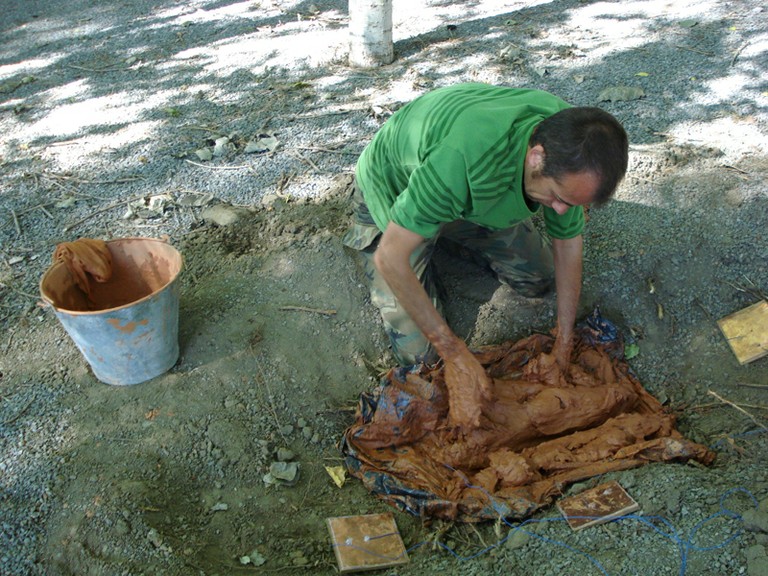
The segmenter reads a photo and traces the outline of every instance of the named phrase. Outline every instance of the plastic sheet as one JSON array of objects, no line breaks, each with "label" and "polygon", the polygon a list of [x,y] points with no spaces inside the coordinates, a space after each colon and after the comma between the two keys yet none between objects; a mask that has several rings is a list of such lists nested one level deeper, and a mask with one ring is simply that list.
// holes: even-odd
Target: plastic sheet
[{"label": "plastic sheet", "polygon": [[617,329],[596,311],[579,329],[570,368],[564,376],[549,353],[554,339],[542,334],[480,350],[476,354],[493,381],[493,398],[483,406],[480,425],[472,430],[453,427],[448,424],[448,398],[442,367],[417,366],[390,370],[375,393],[361,396],[355,423],[346,430],[342,443],[347,469],[373,493],[393,505],[418,516],[461,521],[479,521],[498,518],[521,519],[553,501],[568,484],[609,472],[637,467],[648,462],[696,460],[709,465],[716,455],[705,447],[683,438],[674,425],[676,420],[642,386],[622,358],[623,345]]}]

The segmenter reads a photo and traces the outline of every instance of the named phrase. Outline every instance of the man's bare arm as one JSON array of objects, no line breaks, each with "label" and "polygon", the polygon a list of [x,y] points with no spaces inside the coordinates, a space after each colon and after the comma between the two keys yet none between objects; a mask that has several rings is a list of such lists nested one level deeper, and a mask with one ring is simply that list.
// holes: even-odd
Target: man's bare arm
[{"label": "man's bare arm", "polygon": [[481,400],[489,396],[490,382],[483,368],[461,339],[456,336],[436,309],[410,266],[410,255],[425,238],[390,221],[374,255],[374,263],[402,306],[431,343],[446,365],[446,383],[449,388],[451,419],[455,424],[477,425],[479,421]]},{"label": "man's bare arm", "polygon": [[553,239],[553,248],[557,297],[557,316],[558,326],[556,342],[553,351],[560,367],[564,369],[568,366],[573,342],[573,332],[580,296],[582,281],[583,253],[583,239],[581,235],[565,240]]},{"label": "man's bare arm", "polygon": [[382,275],[402,306],[441,356],[454,348],[458,339],[433,305],[431,300],[414,273],[410,264],[410,257],[415,248],[424,241],[423,237],[394,223],[390,222],[381,239],[374,257],[375,266]]}]

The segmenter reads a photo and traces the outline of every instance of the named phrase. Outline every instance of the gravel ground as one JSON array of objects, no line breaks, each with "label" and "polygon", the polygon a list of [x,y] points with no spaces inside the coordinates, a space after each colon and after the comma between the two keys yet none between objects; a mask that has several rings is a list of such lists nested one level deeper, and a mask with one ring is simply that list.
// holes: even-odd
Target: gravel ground
[{"label": "gravel ground", "polygon": [[[631,140],[630,173],[610,206],[589,212],[583,313],[598,304],[640,347],[631,364],[647,388],[677,414],[682,433],[719,451],[714,467],[653,465],[614,475],[641,505],[641,514],[602,527],[572,534],[551,509],[523,526],[435,526],[396,514],[412,562],[390,574],[743,574],[768,575],[767,360],[738,365],[715,321],[764,297],[768,287],[768,199],[765,188],[768,111],[768,11],[757,1],[701,1],[394,3],[396,62],[377,70],[347,68],[346,3],[213,0],[134,2],[0,2],[0,382],[0,574],[226,574],[284,570],[334,574],[335,564],[323,521],[330,516],[387,510],[352,481],[338,491],[322,468],[339,455],[336,447],[359,391],[376,383],[372,366],[391,363],[354,263],[337,241],[348,215],[339,188],[361,150],[392,110],[431,88],[470,80],[546,89],[578,105],[601,105],[623,121]],[[57,243],[82,236],[106,238],[168,235],[185,256],[181,311],[182,360],[169,374],[142,386],[117,388],[98,383],[51,312],[38,306],[38,282]],[[553,326],[553,299],[525,302],[482,273],[443,257],[451,323],[474,344],[494,343]],[[262,477],[277,460],[301,463],[296,486],[266,486]],[[280,312],[281,303],[337,310],[333,317]],[[213,219],[213,205],[241,219],[229,226]],[[609,98],[603,91],[614,86],[643,90]],[[278,140],[275,150],[245,152],[249,142],[269,148],[268,137]],[[199,156],[223,137],[212,160]],[[266,563],[240,564],[245,554]]]}]

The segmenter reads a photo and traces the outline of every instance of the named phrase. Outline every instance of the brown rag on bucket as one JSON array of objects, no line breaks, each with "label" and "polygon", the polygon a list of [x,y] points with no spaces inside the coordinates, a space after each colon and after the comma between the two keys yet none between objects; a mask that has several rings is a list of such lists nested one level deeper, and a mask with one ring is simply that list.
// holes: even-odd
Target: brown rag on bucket
[{"label": "brown rag on bucket", "polygon": [[65,242],[57,245],[53,255],[53,263],[63,262],[81,290],[90,298],[91,294],[90,282],[86,273],[90,274],[96,281],[102,283],[108,281],[112,274],[112,259],[111,254],[105,242],[99,239],[81,238],[73,242]]},{"label": "brown rag on bucket", "polygon": [[522,519],[560,495],[567,484],[609,472],[633,468],[652,461],[683,461],[691,459],[710,465],[716,455],[704,446],[685,439],[675,428],[675,417],[642,387],[624,360],[613,358],[605,348],[578,340],[566,376],[560,373],[550,352],[554,339],[544,335],[534,335],[519,341],[485,348],[476,354],[493,381],[491,401],[483,405],[479,427],[466,429],[449,425],[449,404],[442,366],[390,369],[376,395],[361,399],[355,422],[344,434],[343,447],[349,472],[362,479],[367,488],[391,504],[421,516],[463,521],[477,521],[501,517]]}]

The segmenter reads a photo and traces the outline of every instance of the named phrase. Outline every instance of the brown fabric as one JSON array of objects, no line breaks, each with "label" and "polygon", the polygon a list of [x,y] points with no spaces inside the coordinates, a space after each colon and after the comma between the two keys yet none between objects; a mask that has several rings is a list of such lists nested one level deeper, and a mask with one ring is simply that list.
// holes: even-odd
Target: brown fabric
[{"label": "brown fabric", "polygon": [[94,280],[102,283],[108,281],[112,274],[112,259],[111,254],[104,240],[81,238],[73,242],[65,242],[57,245],[53,255],[53,263],[63,262],[75,280],[79,288],[90,298],[91,294],[90,282],[86,273],[90,274]]},{"label": "brown fabric", "polygon": [[704,446],[686,440],[675,430],[675,419],[641,386],[624,361],[613,359],[605,349],[578,343],[567,375],[561,376],[549,351],[553,340],[541,334],[516,342],[487,348],[476,354],[493,380],[493,399],[482,407],[481,423],[476,429],[461,429],[448,425],[449,405],[442,367],[391,370],[373,403],[376,410],[367,416],[359,409],[355,423],[345,433],[344,444],[349,469],[372,490],[395,505],[419,514],[452,520],[473,521],[499,516],[522,518],[559,495],[566,484],[613,471],[631,468],[653,461],[681,461],[692,459],[708,465],[716,456]]}]

